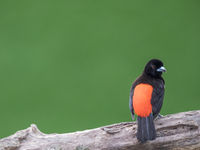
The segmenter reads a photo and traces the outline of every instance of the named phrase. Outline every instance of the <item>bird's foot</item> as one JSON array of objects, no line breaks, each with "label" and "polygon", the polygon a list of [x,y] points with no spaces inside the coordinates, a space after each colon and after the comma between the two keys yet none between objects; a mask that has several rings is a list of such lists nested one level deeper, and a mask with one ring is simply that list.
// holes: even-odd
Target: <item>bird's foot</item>
[{"label": "bird's foot", "polygon": [[158,115],[155,119],[155,120],[159,120],[160,118],[164,117],[164,115],[158,114]]}]

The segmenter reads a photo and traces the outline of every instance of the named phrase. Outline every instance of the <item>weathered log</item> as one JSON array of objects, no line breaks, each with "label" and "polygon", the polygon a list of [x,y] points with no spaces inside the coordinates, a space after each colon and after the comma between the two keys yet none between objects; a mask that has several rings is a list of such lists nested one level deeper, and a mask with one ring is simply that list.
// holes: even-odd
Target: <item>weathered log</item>
[{"label": "weathered log", "polygon": [[137,127],[136,122],[124,122],[89,130],[74,132],[75,133],[55,134],[45,134],[39,131],[36,125],[32,124],[29,128],[17,132],[13,135],[2,139],[0,139],[0,150],[127,150],[150,149],[155,150],[176,149],[180,150],[185,149],[200,149],[200,111],[191,111],[175,114],[165,116],[157,120],[155,120],[155,124],[157,132],[157,136],[156,140],[145,142],[147,143],[139,143],[136,138],[136,133]]}]

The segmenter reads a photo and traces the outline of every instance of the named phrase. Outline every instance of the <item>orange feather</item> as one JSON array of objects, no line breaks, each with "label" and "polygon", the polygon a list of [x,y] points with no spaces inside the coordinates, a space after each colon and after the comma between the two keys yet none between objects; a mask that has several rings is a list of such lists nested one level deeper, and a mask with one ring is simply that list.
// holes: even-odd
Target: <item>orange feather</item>
[{"label": "orange feather", "polygon": [[146,84],[140,83],[142,84],[137,85],[134,90],[133,97],[133,107],[136,114],[141,117],[145,117],[149,116],[152,111],[151,99],[153,90],[153,87],[151,85],[147,84]]}]

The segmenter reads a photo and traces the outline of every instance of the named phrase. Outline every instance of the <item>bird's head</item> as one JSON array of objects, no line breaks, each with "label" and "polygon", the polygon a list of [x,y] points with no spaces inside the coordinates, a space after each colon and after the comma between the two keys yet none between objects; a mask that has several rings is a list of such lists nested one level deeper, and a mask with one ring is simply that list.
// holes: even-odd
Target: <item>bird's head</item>
[{"label": "bird's head", "polygon": [[162,73],[165,72],[166,72],[166,70],[162,62],[163,61],[161,61],[157,59],[153,59],[149,61],[146,65],[144,71],[144,73],[152,77],[157,78],[161,77]]}]

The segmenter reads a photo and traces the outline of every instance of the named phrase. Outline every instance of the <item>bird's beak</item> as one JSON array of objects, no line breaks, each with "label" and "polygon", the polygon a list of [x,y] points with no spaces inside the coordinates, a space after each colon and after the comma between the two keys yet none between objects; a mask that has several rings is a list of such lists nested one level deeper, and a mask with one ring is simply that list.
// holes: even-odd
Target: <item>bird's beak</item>
[{"label": "bird's beak", "polygon": [[157,72],[166,72],[167,71],[165,67],[161,66],[161,67],[157,69]]}]

